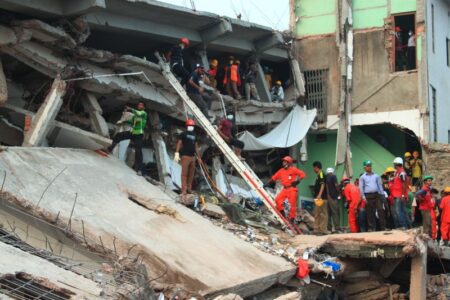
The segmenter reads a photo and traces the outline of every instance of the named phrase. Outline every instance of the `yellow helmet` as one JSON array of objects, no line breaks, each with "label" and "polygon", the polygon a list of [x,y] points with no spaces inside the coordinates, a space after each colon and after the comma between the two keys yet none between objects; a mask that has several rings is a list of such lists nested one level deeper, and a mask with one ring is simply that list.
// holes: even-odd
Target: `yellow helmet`
[{"label": "yellow helmet", "polygon": [[450,186],[446,186],[444,189],[444,193],[449,193],[450,195]]},{"label": "yellow helmet", "polygon": [[411,157],[411,153],[409,152],[405,152],[404,157]]},{"label": "yellow helmet", "polygon": [[282,84],[280,80],[277,80],[276,83],[276,85],[280,85],[281,87]]},{"label": "yellow helmet", "polygon": [[384,174],[390,173],[394,173],[395,171],[396,170],[392,167],[387,167],[385,170]]},{"label": "yellow helmet", "polygon": [[323,199],[319,198],[315,198],[317,199],[314,199],[314,202],[317,207],[321,207],[324,203]]},{"label": "yellow helmet", "polygon": [[217,67],[218,65],[218,60],[216,59],[211,59],[210,61],[210,65],[213,67]]}]

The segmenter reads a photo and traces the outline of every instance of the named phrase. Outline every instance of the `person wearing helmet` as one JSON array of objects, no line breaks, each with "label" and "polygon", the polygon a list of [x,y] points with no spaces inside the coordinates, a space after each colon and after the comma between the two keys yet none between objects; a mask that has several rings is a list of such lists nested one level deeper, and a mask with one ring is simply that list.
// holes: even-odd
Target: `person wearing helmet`
[{"label": "person wearing helmet", "polygon": [[393,197],[392,196],[390,191],[392,186],[395,169],[392,167],[388,167],[385,171],[381,177],[387,205],[386,205],[385,209],[386,213],[386,219],[387,227],[392,228],[396,228],[398,227],[397,220],[395,213],[395,202]]},{"label": "person wearing helmet", "polygon": [[113,142],[107,149],[108,152],[112,152],[116,145],[120,142],[124,140],[132,140],[135,150],[135,159],[134,168],[138,175],[142,175],[143,169],[143,159],[142,150],[144,139],[144,130],[146,126],[147,122],[147,113],[145,110],[145,103],[141,100],[137,105],[136,110],[128,106],[125,107],[125,111],[130,112],[132,115],[129,121],[132,127],[130,131],[125,131],[117,133],[113,138]]},{"label": "person wearing helmet", "polygon": [[394,35],[395,39],[395,59],[396,67],[395,71],[402,71],[406,69],[405,48],[404,42],[403,40],[402,29],[398,26],[396,26]]},{"label": "person wearing helmet", "polygon": [[190,42],[188,38],[182,37],[177,44],[172,47],[168,55],[168,58],[170,62],[170,66],[173,73],[181,79],[180,83],[183,87],[186,84],[189,76],[189,71],[184,67],[183,52],[184,49],[189,47]]},{"label": "person wearing helmet", "polygon": [[376,231],[376,214],[378,214],[379,224],[381,230],[384,231],[386,228],[386,224],[385,211],[383,208],[384,192],[380,176],[372,171],[372,163],[369,159],[363,162],[365,173],[360,177],[359,186],[362,198],[362,201],[366,201],[366,207],[368,227],[368,231]]},{"label": "person wearing helmet", "polygon": [[301,170],[293,166],[294,160],[289,156],[285,156],[282,160],[282,168],[275,173],[271,178],[263,187],[266,188],[274,182],[279,181],[283,188],[280,192],[275,199],[276,207],[279,212],[283,214],[288,207],[288,215],[284,217],[289,219],[290,222],[293,222],[296,217],[297,213],[297,209],[298,191],[297,186],[301,180],[305,178],[305,173]]},{"label": "person wearing helmet", "polygon": [[416,194],[416,200],[418,204],[419,209],[422,216],[422,221],[423,233],[427,234],[431,237],[432,233],[431,226],[431,211],[433,208],[432,197],[431,192],[432,182],[434,178],[429,175],[423,177],[424,184],[422,188]]},{"label": "person wearing helmet", "polygon": [[271,93],[271,98],[272,102],[282,102],[284,99],[284,92],[281,81],[279,80],[278,79],[273,87],[272,86]]},{"label": "person wearing helmet", "polygon": [[208,112],[211,102],[209,97],[204,93],[205,91],[203,87],[201,86],[200,82],[203,77],[205,73],[204,67],[200,64],[196,64],[194,71],[190,75],[187,84],[186,90],[188,95],[195,103],[205,116],[209,119],[209,112]]},{"label": "person wearing helmet", "polygon": [[236,60],[233,56],[229,56],[229,63],[224,69],[224,75],[223,84],[225,87],[228,95],[238,100],[240,100],[242,97],[238,90],[238,86],[240,82],[239,65],[239,60]]},{"label": "person wearing helmet", "polygon": [[409,152],[405,152],[404,157],[404,164],[403,166],[406,173],[409,179],[409,184],[413,183],[412,182],[412,172],[411,168],[410,161],[412,157],[411,153]]},{"label": "person wearing helmet", "polygon": [[390,194],[394,202],[394,213],[393,213],[395,225],[401,229],[405,229],[409,227],[407,214],[406,209],[406,204],[408,200],[408,178],[406,173],[403,167],[403,159],[400,157],[396,157],[393,162],[395,170],[394,176],[390,188]]},{"label": "person wearing helmet", "polygon": [[319,161],[313,161],[313,170],[317,175],[314,187],[314,197],[315,201],[314,214],[314,233],[318,235],[328,234],[327,228],[328,226],[328,206],[326,184],[325,180],[325,176],[322,170],[322,163]]},{"label": "person wearing helmet", "polygon": [[423,162],[420,158],[420,154],[416,149],[412,154],[412,159],[411,157],[410,163],[412,174],[412,184],[416,186],[420,186],[421,185],[421,181],[423,168]]},{"label": "person wearing helmet", "polygon": [[233,127],[234,116],[232,111],[228,111],[227,114],[226,118],[224,118],[219,122],[218,131],[219,135],[231,146],[234,148],[234,151],[236,155],[239,159],[243,160],[242,156],[241,156],[243,148],[244,148],[245,144],[234,136]]},{"label": "person wearing helmet", "polygon": [[207,72],[210,83],[210,86],[214,88],[217,88],[217,78],[218,64],[218,60],[216,59],[211,59],[210,63],[210,67],[208,71]]},{"label": "person wearing helmet", "polygon": [[444,244],[444,246],[449,246],[450,232],[450,186],[446,186],[443,191],[444,195],[442,199],[439,207],[441,211],[441,237]]},{"label": "person wearing helmet", "polygon": [[257,100],[259,101],[260,100],[256,86],[256,81],[258,74],[256,66],[256,62],[252,61],[251,61],[243,77],[245,84],[244,86],[245,90],[246,100],[251,100],[252,97]]},{"label": "person wearing helmet", "polygon": [[351,183],[350,179],[347,177],[342,177],[341,184],[343,188],[343,194],[348,203],[348,221],[351,233],[359,232],[358,220],[359,208],[361,201],[361,195],[358,187]]},{"label": "person wearing helmet", "polygon": [[325,181],[327,193],[327,198],[328,210],[329,222],[328,220],[329,229],[333,233],[340,230],[339,202],[340,198],[340,187],[339,189],[338,181],[333,168],[330,167],[326,169]]},{"label": "person wearing helmet", "polygon": [[199,157],[198,150],[197,138],[194,130],[195,123],[193,119],[189,119],[185,121],[186,129],[183,133],[181,133],[177,141],[175,153],[174,157],[174,161],[178,163],[181,161],[182,172],[181,175],[181,187],[182,197],[192,192],[192,183],[194,178],[195,170],[195,154]]}]

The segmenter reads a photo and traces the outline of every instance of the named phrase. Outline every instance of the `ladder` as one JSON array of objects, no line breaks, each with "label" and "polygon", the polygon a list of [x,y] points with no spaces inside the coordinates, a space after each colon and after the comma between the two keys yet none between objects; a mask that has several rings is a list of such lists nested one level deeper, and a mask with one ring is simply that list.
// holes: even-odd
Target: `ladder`
[{"label": "ladder", "polygon": [[278,211],[274,205],[275,202],[269,193],[263,188],[263,184],[253,171],[236,156],[234,152],[219,134],[214,127],[197,106],[189,97],[186,92],[172,72],[171,72],[169,64],[162,59],[158,52],[154,52],[162,71],[162,74],[168,81],[191,111],[199,123],[220,150],[248,185],[261,197],[262,201],[268,209],[282,225],[285,230],[287,226],[289,234],[300,233],[297,227],[290,224],[288,220]]}]

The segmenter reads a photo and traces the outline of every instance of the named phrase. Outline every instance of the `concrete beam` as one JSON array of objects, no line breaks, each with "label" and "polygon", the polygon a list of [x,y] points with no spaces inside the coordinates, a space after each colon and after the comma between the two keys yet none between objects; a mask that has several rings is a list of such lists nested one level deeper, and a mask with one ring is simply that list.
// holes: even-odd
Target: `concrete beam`
[{"label": "concrete beam", "polygon": [[8,93],[7,86],[6,77],[4,73],[3,68],[1,56],[0,57],[0,106],[1,106],[6,103],[6,102],[8,98]]},{"label": "concrete beam", "polygon": [[0,25],[0,46],[17,43],[17,37],[14,31],[11,29],[7,27],[3,26]]},{"label": "concrete beam", "polygon": [[25,132],[23,146],[28,147],[35,146],[39,146],[42,141],[46,136],[48,132],[50,122],[54,120],[62,104],[62,98],[65,94],[66,83],[58,78],[55,79],[49,92],[46,98],[33,119],[32,123],[30,127],[29,131]]},{"label": "concrete beam", "polygon": [[166,163],[165,156],[167,152],[166,145],[160,133],[159,126],[159,117],[158,113],[153,111],[151,114],[151,118],[152,122],[151,127],[152,128],[151,133],[151,137],[156,160],[159,178],[159,181],[164,184],[164,186],[169,188],[172,187],[172,180],[170,176],[170,172],[169,167]]},{"label": "concrete beam", "polygon": [[62,10],[64,15],[80,15],[94,8],[102,9],[106,8],[106,5],[105,0],[78,0],[76,1],[63,1],[62,6]]},{"label": "concrete beam", "polygon": [[203,30],[200,34],[203,41],[203,43],[207,44],[225,35],[232,33],[232,26],[230,21],[226,19],[221,19],[220,22],[213,25]]},{"label": "concrete beam", "polygon": [[207,52],[204,50],[199,50],[201,51],[197,51],[197,53],[196,53],[200,59],[200,61],[205,68],[205,71],[208,71],[209,69],[209,61],[207,56]]},{"label": "concrete beam", "polygon": [[261,63],[257,63],[257,70],[256,85],[261,101],[266,102],[271,102],[271,98],[270,94],[269,87],[265,79],[263,70],[260,64]]},{"label": "concrete beam", "polygon": [[109,137],[109,132],[107,123],[102,115],[103,112],[96,98],[93,94],[89,93],[85,93],[82,103],[84,110],[88,113],[90,117],[91,127],[93,131],[100,135],[105,137]]},{"label": "concrete beam", "polygon": [[58,15],[58,16],[62,15],[62,5],[60,0],[45,0],[33,1],[27,0],[29,1],[17,0],[2,0],[0,3],[0,8],[20,13],[27,15],[35,15],[41,17],[45,17]]},{"label": "concrete beam", "polygon": [[258,53],[265,52],[265,51],[275,47],[284,43],[284,40],[280,32],[274,32],[269,36],[265,37],[255,41],[255,48]]},{"label": "concrete beam", "polygon": [[420,251],[420,255],[411,258],[411,270],[410,287],[410,291],[414,291],[410,295],[410,300],[419,300],[426,299],[427,293],[427,246],[422,241],[418,241]]},{"label": "concrete beam", "polygon": [[55,43],[59,46],[66,49],[72,49],[76,47],[76,43],[70,35],[60,28],[55,27],[36,19],[32,19],[30,20],[16,21],[12,23],[17,27],[28,29],[32,34],[33,39],[46,43]]},{"label": "concrete beam", "polygon": [[305,94],[305,84],[303,76],[301,72],[299,64],[294,55],[289,55],[289,59],[290,65],[292,72],[293,75],[295,88],[298,95],[296,98],[300,96],[304,96]]}]

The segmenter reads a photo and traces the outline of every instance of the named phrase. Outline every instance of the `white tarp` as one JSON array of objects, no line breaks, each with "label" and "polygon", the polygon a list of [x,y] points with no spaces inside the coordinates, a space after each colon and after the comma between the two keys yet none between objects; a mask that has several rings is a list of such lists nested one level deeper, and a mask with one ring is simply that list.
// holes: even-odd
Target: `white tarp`
[{"label": "white tarp", "polygon": [[285,119],[270,132],[258,138],[246,130],[239,138],[239,140],[245,143],[244,151],[252,151],[273,148],[288,148],[300,142],[306,135],[316,116],[316,109],[308,110],[297,105],[296,105]]}]

